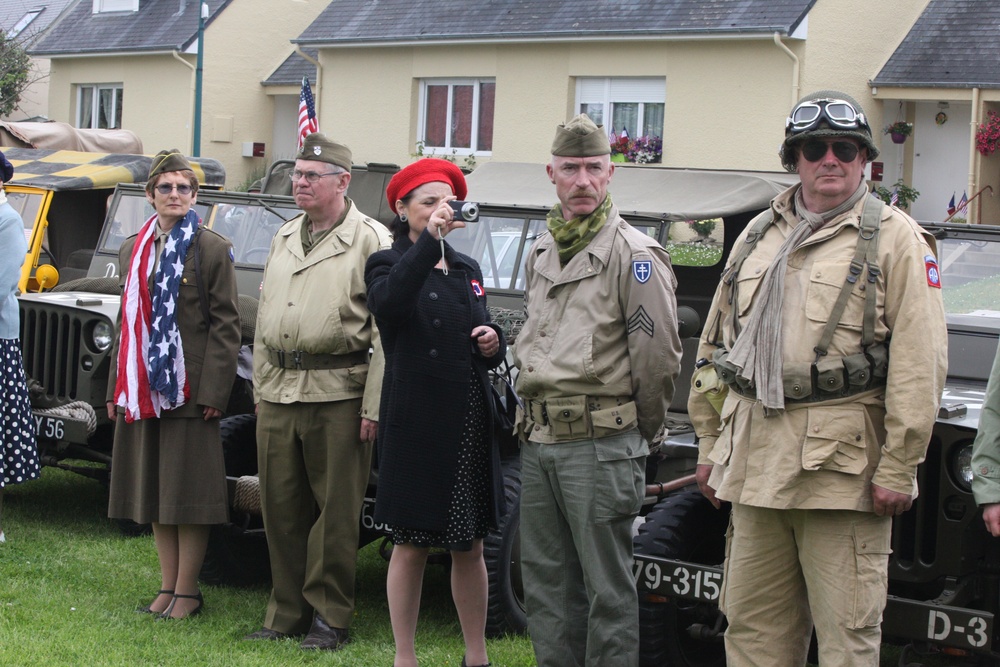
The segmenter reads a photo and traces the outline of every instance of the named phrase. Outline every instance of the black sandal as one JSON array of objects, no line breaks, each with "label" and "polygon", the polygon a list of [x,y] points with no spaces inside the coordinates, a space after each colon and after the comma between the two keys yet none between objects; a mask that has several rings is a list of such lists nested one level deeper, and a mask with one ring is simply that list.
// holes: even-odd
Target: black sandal
[{"label": "black sandal", "polygon": [[491,667],[491,663],[489,663],[489,662],[484,665],[480,666],[471,666],[467,665],[465,658],[465,656],[463,656],[460,667]]},{"label": "black sandal", "polygon": [[[138,607],[136,610],[137,613],[142,613],[154,615],[159,615],[164,612],[159,611],[155,611],[151,609],[151,605],[156,601],[154,597],[154,601],[147,605]],[[164,594],[174,595],[174,590],[162,589],[157,593],[157,597]],[[168,606],[169,609],[169,603]]]},{"label": "black sandal", "polygon": [[[204,600],[201,592],[194,595],[174,594],[173,599],[169,605],[163,613],[158,616],[159,620],[180,620],[200,614],[204,606]],[[182,598],[187,599],[194,599],[198,601],[198,605],[184,617],[176,618],[171,617],[171,613],[175,605],[177,600]]]}]

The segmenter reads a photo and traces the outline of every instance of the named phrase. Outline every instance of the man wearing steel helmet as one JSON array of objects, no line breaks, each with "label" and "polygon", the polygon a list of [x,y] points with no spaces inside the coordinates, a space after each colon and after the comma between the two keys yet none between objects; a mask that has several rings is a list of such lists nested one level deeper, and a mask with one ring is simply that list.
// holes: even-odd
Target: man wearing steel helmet
[{"label": "man wearing steel helmet", "polygon": [[560,202],[547,215],[548,232],[534,243],[526,260],[525,322],[513,353],[520,370],[517,387],[525,408],[518,410],[518,428],[522,437],[521,558],[528,626],[539,667],[635,667],[638,662],[638,600],[632,572],[631,526],[644,498],[644,465],[649,442],[662,424],[673,394],[681,354],[674,293],[676,282],[667,252],[655,241],[624,222],[607,191],[614,172],[607,131],[582,114],[558,127],[547,172]]},{"label": "man wearing steel helmet", "polygon": [[867,119],[857,101],[838,91],[819,91],[799,101],[786,121],[786,137],[780,152],[783,165],[800,176],[801,183],[778,195],[736,242],[709,312],[699,348],[699,373],[716,373],[729,390],[718,411],[703,393],[691,392],[688,408],[699,439],[698,483],[702,492],[717,508],[722,500],[733,503],[720,607],[727,615],[726,650],[728,666],[804,665],[813,626],[819,641],[820,665],[878,665],[881,615],[885,604],[892,517],[908,510],[916,493],[916,467],[924,458],[946,372],[946,332],[933,238],[897,208],[886,206],[870,195],[863,178],[864,164],[878,155]]}]

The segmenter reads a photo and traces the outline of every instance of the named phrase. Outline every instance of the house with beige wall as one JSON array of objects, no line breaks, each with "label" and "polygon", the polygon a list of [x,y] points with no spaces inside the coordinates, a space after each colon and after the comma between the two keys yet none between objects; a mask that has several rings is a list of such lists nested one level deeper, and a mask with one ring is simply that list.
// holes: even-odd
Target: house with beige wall
[{"label": "house with beige wall", "polygon": [[[0,4],[0,29],[9,39],[13,39],[25,49],[29,49],[60,16],[74,0],[3,0]],[[0,116],[0,120],[11,120],[15,121],[48,118],[49,70],[50,64],[48,58],[32,57],[28,77],[31,84],[23,93],[14,111],[6,116]]]},{"label": "house with beige wall", "polygon": [[[76,0],[64,19],[48,31],[30,53],[51,60],[49,117],[78,126],[122,127],[138,134],[149,152],[175,147],[193,154],[199,12],[200,0]],[[227,169],[227,185],[233,188],[266,166],[271,154],[289,155],[295,145],[275,147],[272,139],[274,100],[261,84],[296,50],[289,40],[299,34],[328,3],[323,0],[206,0],[207,14],[205,18],[199,154],[221,160]],[[264,144],[264,157],[244,156],[245,144]],[[297,104],[298,88],[293,94]]]}]

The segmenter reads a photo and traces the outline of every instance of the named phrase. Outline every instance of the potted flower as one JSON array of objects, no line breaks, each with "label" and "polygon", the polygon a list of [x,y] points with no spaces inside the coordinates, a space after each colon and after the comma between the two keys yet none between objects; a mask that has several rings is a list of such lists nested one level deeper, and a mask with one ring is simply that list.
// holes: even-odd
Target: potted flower
[{"label": "potted flower", "polygon": [[994,111],[989,111],[987,120],[980,124],[976,133],[976,148],[983,156],[989,156],[1000,147],[1000,116]]},{"label": "potted flower", "polygon": [[887,204],[891,205],[895,205],[901,208],[906,208],[921,194],[917,190],[905,184],[902,179],[898,179],[891,187],[891,190],[883,186],[879,186],[875,188],[873,194]]},{"label": "potted flower", "polygon": [[625,134],[618,136],[612,136],[611,145],[611,162],[622,163],[629,161],[627,156],[633,145],[633,141]]},{"label": "potted flower", "polygon": [[890,135],[893,143],[900,144],[905,142],[907,136],[911,134],[913,130],[913,124],[903,121],[896,121],[885,128],[883,133]]},{"label": "potted flower", "polygon": [[634,140],[629,150],[625,153],[627,161],[638,164],[655,163],[660,163],[662,156],[662,138],[654,136],[640,136]]}]

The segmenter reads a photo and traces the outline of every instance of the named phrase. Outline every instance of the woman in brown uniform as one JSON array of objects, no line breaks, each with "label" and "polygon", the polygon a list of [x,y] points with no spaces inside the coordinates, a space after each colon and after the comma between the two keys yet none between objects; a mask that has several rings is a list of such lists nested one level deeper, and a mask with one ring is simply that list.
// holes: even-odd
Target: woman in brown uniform
[{"label": "woman in brown uniform", "polygon": [[223,237],[202,227],[194,209],[199,183],[187,160],[176,149],[155,155],[145,193],[155,212],[137,233],[122,244],[119,255],[122,301],[112,362],[107,410],[116,427],[112,459],[109,516],[152,524],[161,572],[161,589],[150,604],[138,610],[174,620],[199,613],[204,605],[197,581],[205,553],[210,525],[227,521],[228,508],[219,420],[227,403],[235,372],[240,342],[236,281],[231,244]]}]

